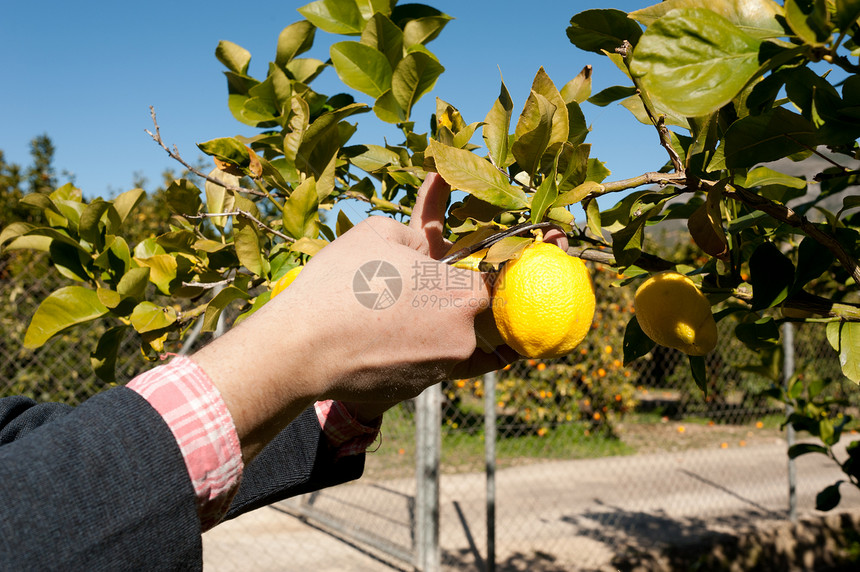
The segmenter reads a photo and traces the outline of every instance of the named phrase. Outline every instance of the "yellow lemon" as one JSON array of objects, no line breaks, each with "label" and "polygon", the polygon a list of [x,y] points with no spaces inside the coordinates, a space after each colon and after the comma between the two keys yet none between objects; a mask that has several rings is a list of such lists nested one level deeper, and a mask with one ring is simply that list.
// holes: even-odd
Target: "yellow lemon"
[{"label": "yellow lemon", "polygon": [[634,300],[635,315],[643,332],[657,344],[677,349],[689,355],[702,356],[715,349],[717,338],[717,330],[709,302],[691,279],[681,274],[669,270],[654,275],[648,279],[637,289]]},{"label": "yellow lemon", "polygon": [[270,299],[273,298],[279,294],[291,284],[302,270],[303,266],[296,266],[275,281],[272,287]]},{"label": "yellow lemon", "polygon": [[532,358],[553,358],[565,355],[583,340],[590,329],[595,309],[595,298],[593,284],[588,270],[581,259],[569,256],[556,245],[537,241],[525,249],[517,259],[507,262],[499,274],[494,288],[492,305],[496,325],[503,340],[521,355]]}]

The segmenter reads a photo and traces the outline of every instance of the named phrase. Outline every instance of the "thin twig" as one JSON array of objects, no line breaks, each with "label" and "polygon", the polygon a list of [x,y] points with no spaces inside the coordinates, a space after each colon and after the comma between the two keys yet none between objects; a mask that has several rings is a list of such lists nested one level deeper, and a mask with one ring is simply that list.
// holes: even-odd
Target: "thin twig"
[{"label": "thin twig", "polygon": [[228,285],[233,282],[233,279],[225,279],[220,281],[208,283],[194,282],[182,282],[183,287],[193,287],[207,289],[212,289]]},{"label": "thin twig", "polygon": [[375,208],[382,210],[391,210],[407,216],[411,216],[412,210],[411,208],[380,198],[376,196],[370,197],[356,191],[346,191],[343,195],[349,198],[358,200],[369,203]]},{"label": "thin twig", "polygon": [[283,239],[288,242],[295,242],[297,240],[270,227],[258,219],[249,212],[241,209],[236,209],[238,210],[216,213],[199,213],[195,215],[183,215],[188,219],[193,220],[198,219],[218,217],[243,217],[255,223],[260,228],[270,233]]},{"label": "thin twig", "polygon": [[258,190],[226,184],[222,181],[208,175],[188,163],[182,158],[176,145],[174,145],[172,151],[163,141],[160,134],[160,128],[157,122],[154,107],[150,105],[150,111],[154,126],[155,134],[147,129],[145,131],[155,142],[165,150],[170,157],[180,163],[190,172],[200,177],[229,191],[254,195],[268,198],[269,194]]}]

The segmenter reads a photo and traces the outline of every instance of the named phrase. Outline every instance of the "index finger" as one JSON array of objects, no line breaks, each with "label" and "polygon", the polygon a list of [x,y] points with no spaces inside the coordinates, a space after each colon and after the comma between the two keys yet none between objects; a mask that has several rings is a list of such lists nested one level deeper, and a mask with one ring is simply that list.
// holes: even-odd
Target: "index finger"
[{"label": "index finger", "polygon": [[437,259],[444,255],[447,247],[443,238],[445,208],[450,192],[450,187],[439,174],[431,172],[426,177],[418,192],[415,205],[413,208],[409,226],[423,234],[429,246],[431,258]]}]

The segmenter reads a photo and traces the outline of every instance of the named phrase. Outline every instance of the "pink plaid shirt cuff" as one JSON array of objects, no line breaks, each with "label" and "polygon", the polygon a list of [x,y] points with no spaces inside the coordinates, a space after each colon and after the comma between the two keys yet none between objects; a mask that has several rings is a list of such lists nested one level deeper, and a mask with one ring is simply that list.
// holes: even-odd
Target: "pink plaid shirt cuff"
[{"label": "pink plaid shirt cuff", "polygon": [[329,443],[337,449],[336,458],[365,453],[367,449],[379,436],[382,419],[381,415],[372,426],[365,425],[356,420],[348,411],[344,404],[337,401],[328,400],[316,402],[315,407],[317,417]]},{"label": "pink plaid shirt cuff", "polygon": [[[198,513],[203,531],[210,529],[223,519],[238,488],[244,466],[242,461],[241,448],[232,418],[219,392],[207,375],[194,361],[182,356],[176,356],[168,364],[157,367],[134,378],[127,386],[145,398],[164,419],[178,443],[196,494]],[[314,404],[320,425],[330,444],[337,449],[336,458],[364,453],[378,436],[381,419],[373,426],[365,426],[353,418],[341,402],[324,401]]]},{"label": "pink plaid shirt cuff", "polygon": [[134,378],[127,386],[145,398],[164,419],[178,443],[196,494],[198,512],[204,532],[216,525],[226,513],[238,487],[243,468],[240,444],[232,418],[220,394],[204,371],[191,360],[178,355],[168,364],[157,367]]}]

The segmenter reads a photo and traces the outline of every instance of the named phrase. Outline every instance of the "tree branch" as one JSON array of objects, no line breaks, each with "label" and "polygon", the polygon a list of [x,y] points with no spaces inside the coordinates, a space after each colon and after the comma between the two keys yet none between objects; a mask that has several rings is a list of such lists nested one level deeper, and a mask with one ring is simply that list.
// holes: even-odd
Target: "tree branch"
[{"label": "tree branch", "polygon": [[799,215],[788,206],[774,202],[742,187],[729,185],[724,190],[725,196],[732,198],[767,214],[780,221],[799,229],[831,251],[836,258],[852,276],[856,283],[860,284],[860,267],[857,262],[842,246],[837,238],[822,230],[816,225],[811,222],[804,216]]},{"label": "tree branch", "polygon": [[188,219],[195,220],[200,219],[227,216],[234,217],[243,217],[255,223],[260,228],[270,233],[283,239],[288,242],[295,242],[297,240],[270,227],[252,215],[250,212],[239,209],[240,210],[216,213],[199,213],[195,215],[183,215]]},{"label": "tree branch", "polygon": [[225,184],[225,183],[202,172],[185,161],[179,153],[178,148],[174,145],[172,151],[163,141],[160,134],[160,128],[157,122],[154,106],[150,106],[150,111],[154,126],[155,133],[148,130],[144,130],[155,142],[165,150],[170,157],[180,163],[190,172],[207,181],[217,185],[229,191],[242,193],[265,197],[270,197],[268,193],[253,189]]}]

